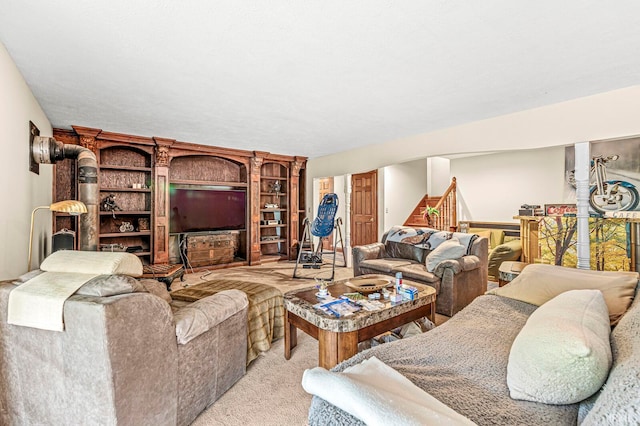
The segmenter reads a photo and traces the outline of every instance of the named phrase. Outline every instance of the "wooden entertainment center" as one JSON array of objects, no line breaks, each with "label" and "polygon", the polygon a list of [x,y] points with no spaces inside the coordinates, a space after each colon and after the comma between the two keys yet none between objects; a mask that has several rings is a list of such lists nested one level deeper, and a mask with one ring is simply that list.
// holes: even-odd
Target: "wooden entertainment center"
[{"label": "wooden entertainment center", "polygon": [[[130,135],[77,126],[72,126],[73,130],[54,129],[54,137],[65,144],[80,145],[95,153],[98,165],[100,216],[98,231],[101,251],[129,251],[140,257],[144,264],[167,264],[186,259],[187,267],[201,268],[259,264],[263,262],[294,258],[301,231],[300,227],[305,215],[305,177],[306,157],[280,155],[261,151],[248,151],[182,142],[171,139]],[[193,232],[173,233],[171,220],[177,213],[170,205],[170,189],[177,187],[238,192],[246,199],[244,229],[209,229]],[[54,179],[53,200],[77,199],[77,172],[74,160],[65,160],[54,165]],[[53,220],[54,233],[65,229],[78,232],[77,219],[69,215],[56,213]],[[190,212],[179,212],[185,218]]]}]

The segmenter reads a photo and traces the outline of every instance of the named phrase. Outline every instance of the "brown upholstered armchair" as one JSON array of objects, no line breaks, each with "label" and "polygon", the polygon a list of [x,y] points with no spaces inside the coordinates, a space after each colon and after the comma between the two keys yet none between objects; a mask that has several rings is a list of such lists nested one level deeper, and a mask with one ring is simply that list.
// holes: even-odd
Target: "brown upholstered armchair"
[{"label": "brown upholstered armchair", "polygon": [[437,293],[436,304],[436,311],[442,315],[452,316],[466,306],[476,297],[484,293],[487,289],[487,274],[488,242],[486,238],[480,237],[473,240],[467,254],[458,259],[450,259],[441,261],[432,272],[427,271],[425,263],[430,250],[414,246],[410,244],[402,244],[387,240],[388,233],[385,233],[381,242],[356,247],[352,248],[354,275],[373,274],[381,274],[393,276],[398,272],[402,272],[404,278],[434,287]]},{"label": "brown upholstered armchair", "polygon": [[522,243],[520,237],[520,223],[495,222],[460,221],[460,227],[463,232],[472,233],[481,236],[487,237],[489,245],[488,254],[488,279],[494,281],[498,281],[499,275],[499,269],[502,263],[506,261],[515,261],[520,260],[522,253]]}]

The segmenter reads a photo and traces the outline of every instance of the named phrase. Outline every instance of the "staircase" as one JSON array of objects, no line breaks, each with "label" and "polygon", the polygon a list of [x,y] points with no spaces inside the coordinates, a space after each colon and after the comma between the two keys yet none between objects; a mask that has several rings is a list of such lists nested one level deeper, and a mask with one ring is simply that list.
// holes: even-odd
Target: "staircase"
[{"label": "staircase", "polygon": [[[457,219],[456,194],[456,179],[454,176],[450,185],[442,196],[438,197],[430,197],[427,193],[414,209],[409,217],[405,221],[403,225],[414,227],[427,227],[441,230],[456,231],[458,227]],[[435,207],[439,212],[438,216],[432,215],[430,221],[423,217],[423,213],[427,206]]]}]

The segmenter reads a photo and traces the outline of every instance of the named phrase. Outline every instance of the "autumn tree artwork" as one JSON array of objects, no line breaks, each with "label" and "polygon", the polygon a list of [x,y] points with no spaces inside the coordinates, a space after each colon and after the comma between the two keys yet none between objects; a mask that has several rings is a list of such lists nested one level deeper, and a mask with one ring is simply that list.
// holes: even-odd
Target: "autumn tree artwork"
[{"label": "autumn tree artwork", "polygon": [[[630,243],[629,239],[628,226],[624,219],[589,218],[590,250],[591,256],[590,265],[592,270],[611,271],[629,271],[631,262],[629,251]],[[577,267],[577,219],[573,217],[545,217],[541,222],[539,228],[540,262],[569,267]]]}]

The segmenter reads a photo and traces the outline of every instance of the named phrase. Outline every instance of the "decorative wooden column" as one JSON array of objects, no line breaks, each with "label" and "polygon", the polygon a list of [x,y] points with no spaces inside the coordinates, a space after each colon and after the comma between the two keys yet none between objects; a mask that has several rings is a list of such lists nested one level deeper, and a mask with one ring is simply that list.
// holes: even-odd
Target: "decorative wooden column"
[{"label": "decorative wooden column", "polygon": [[169,262],[169,226],[170,216],[169,193],[169,171],[170,159],[169,150],[176,140],[153,137],[156,144],[155,153],[155,158],[153,170],[154,177],[152,187],[154,196],[153,219],[153,259],[153,264],[165,264]]},{"label": "decorative wooden column", "polygon": [[[102,134],[102,129],[97,129],[78,126],[71,126],[79,137],[79,145],[85,148],[90,149],[98,157],[98,148],[96,139],[101,132]],[[99,156],[98,159],[99,162]]]},{"label": "decorative wooden column", "polygon": [[291,259],[297,254],[294,249],[298,243],[298,239],[300,234],[299,225],[299,185],[300,187],[299,177],[300,171],[306,162],[298,157],[295,157],[290,166],[289,186],[288,191],[290,195],[289,200],[289,234],[290,240],[289,255]]},{"label": "decorative wooden column", "polygon": [[514,219],[520,220],[520,233],[522,244],[522,261],[526,263],[535,263],[535,259],[540,258],[540,249],[538,239],[539,226],[540,220],[544,218],[540,216],[515,216]]},{"label": "decorative wooden column", "polygon": [[250,265],[256,265],[260,264],[261,251],[260,240],[260,189],[261,167],[266,153],[255,151],[250,163],[249,186],[250,214],[250,252],[248,256]]}]

